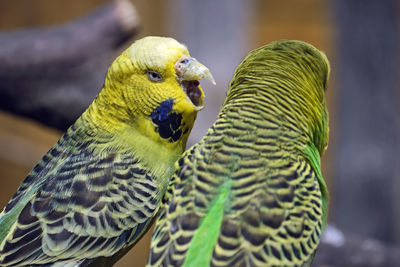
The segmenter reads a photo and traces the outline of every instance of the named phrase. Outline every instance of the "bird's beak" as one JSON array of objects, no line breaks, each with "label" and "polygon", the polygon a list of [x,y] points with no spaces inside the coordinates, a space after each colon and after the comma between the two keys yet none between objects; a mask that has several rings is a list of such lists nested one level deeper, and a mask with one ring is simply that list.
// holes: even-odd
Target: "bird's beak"
[{"label": "bird's beak", "polygon": [[209,69],[195,59],[189,56],[183,56],[177,60],[174,67],[177,74],[178,79],[183,89],[193,104],[199,109],[203,108],[204,104],[203,101],[204,95],[199,85],[199,80],[203,79],[207,79],[215,85],[215,81]]},{"label": "bird's beak", "polygon": [[194,58],[187,56],[183,56],[176,62],[175,67],[175,69],[179,78],[183,80],[189,81],[200,80],[204,78],[208,80],[214,84],[215,85],[216,84],[214,79],[209,69]]}]

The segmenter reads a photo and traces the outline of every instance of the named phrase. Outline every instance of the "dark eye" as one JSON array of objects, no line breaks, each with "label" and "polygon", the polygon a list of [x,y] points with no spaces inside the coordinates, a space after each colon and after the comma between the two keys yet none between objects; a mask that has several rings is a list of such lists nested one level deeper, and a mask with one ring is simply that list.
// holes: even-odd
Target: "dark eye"
[{"label": "dark eye", "polygon": [[149,70],[148,72],[147,70],[147,75],[149,79],[150,80],[154,82],[161,82],[163,79],[162,75],[158,72],[153,70]]}]

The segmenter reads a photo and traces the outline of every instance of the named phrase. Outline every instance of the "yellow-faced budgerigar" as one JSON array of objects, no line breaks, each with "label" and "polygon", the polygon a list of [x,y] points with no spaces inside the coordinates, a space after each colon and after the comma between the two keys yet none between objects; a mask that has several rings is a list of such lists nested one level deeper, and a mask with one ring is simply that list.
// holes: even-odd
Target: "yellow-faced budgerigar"
[{"label": "yellow-faced budgerigar", "polygon": [[214,81],[209,70],[190,55],[186,47],[172,38],[160,37],[146,37],[135,42],[114,61],[108,70],[103,88],[89,107],[31,171],[0,215],[0,266],[34,265],[39,266],[84,266],[89,264],[93,266],[110,265],[130,249],[149,228],[173,172],[173,164],[183,152],[198,111],[203,108],[204,94],[197,81],[204,78]]},{"label": "yellow-faced budgerigar", "polygon": [[175,166],[176,171],[172,178],[163,202],[153,235],[148,266],[185,266],[190,267],[217,266],[308,266],[311,262],[326,222],[327,202],[327,190],[321,173],[320,157],[327,147],[328,137],[328,114],[324,97],[330,70],[329,63],[324,53],[304,42],[287,40],[274,42],[253,51],[242,61],[235,71],[224,103],[216,121],[203,139],[183,154]]}]

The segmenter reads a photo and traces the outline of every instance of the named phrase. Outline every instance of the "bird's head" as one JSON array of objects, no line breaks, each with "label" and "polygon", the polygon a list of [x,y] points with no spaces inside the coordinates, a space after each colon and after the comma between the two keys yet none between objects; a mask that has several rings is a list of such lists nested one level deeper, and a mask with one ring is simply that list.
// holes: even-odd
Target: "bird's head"
[{"label": "bird's head", "polygon": [[[245,94],[251,93],[255,97],[263,98],[266,95],[273,100],[275,113],[280,113],[281,118],[293,118],[296,123],[296,127],[300,128],[309,135],[321,153],[325,150],[328,140],[328,115],[325,98],[325,93],[330,72],[330,67],[329,62],[325,54],[309,44],[301,41],[291,40],[281,40],[269,44],[254,50],[244,59],[236,69],[225,101],[225,105]],[[269,108],[271,108],[270,102],[266,101],[261,101]]]},{"label": "bird's head", "polygon": [[204,107],[204,94],[199,82],[203,77],[215,83],[210,71],[189,54],[186,46],[171,38],[161,37],[146,37],[136,41],[113,62],[107,73],[104,87],[96,99],[97,105],[108,111],[107,120],[103,117],[98,118],[106,123],[106,127],[115,127],[123,130],[128,136],[132,129],[136,132],[135,139],[138,133],[155,143],[162,144],[170,148],[178,145],[184,148],[198,111]]}]

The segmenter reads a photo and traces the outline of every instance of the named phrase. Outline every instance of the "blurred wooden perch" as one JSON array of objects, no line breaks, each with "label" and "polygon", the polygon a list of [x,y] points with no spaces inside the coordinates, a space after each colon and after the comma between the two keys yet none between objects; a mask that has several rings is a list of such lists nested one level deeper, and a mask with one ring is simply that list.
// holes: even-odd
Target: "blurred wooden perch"
[{"label": "blurred wooden perch", "polygon": [[25,116],[57,129],[64,130],[77,118],[93,99],[102,86],[107,68],[124,42],[137,33],[139,25],[139,20],[135,9],[128,0],[117,0],[111,3],[101,7],[85,17],[60,26],[42,28],[24,29],[0,33],[0,108],[11,113]]}]

